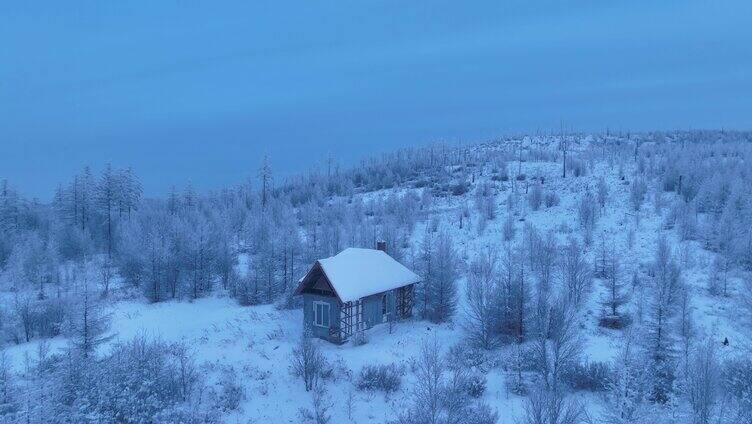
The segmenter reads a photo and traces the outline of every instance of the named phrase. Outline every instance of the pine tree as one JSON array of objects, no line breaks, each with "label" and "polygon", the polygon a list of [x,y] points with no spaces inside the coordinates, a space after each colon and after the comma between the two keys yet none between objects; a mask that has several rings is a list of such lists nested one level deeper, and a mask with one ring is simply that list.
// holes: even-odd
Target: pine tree
[{"label": "pine tree", "polygon": [[119,171],[119,176],[120,194],[118,198],[119,204],[119,214],[122,215],[125,211],[126,219],[130,220],[132,212],[137,209],[143,194],[143,189],[139,180],[130,167],[128,167]]},{"label": "pine tree", "polygon": [[[79,195],[78,209],[80,210],[81,229],[85,231],[91,220],[94,198],[94,191],[96,187],[96,184],[92,173],[90,167],[86,166],[78,179]],[[76,193],[74,193],[75,198]]]},{"label": "pine tree", "polygon": [[94,294],[90,275],[91,264],[88,260],[84,262],[77,271],[80,294],[78,302],[74,307],[71,313],[71,342],[73,347],[86,359],[93,356],[97,347],[110,340],[113,336],[108,334],[110,319],[110,315],[105,312],[104,307]]},{"label": "pine tree", "polygon": [[270,187],[271,183],[272,173],[271,167],[268,155],[264,155],[262,162],[258,171],[258,177],[261,181],[261,197],[262,207],[266,207],[268,200]]},{"label": "pine tree", "polygon": [[192,210],[196,205],[197,201],[197,197],[192,182],[189,180],[184,190],[183,197],[183,203],[186,210]]},{"label": "pine tree", "polygon": [[99,206],[100,212],[104,217],[106,224],[106,233],[108,258],[112,259],[113,237],[113,210],[122,197],[120,190],[120,182],[116,171],[112,169],[111,163],[108,163],[102,173],[99,181],[95,189],[95,196],[96,204]]},{"label": "pine tree", "polygon": [[649,321],[647,325],[646,349],[651,362],[651,369],[653,382],[650,397],[654,402],[664,403],[670,400],[674,378],[676,352],[675,347],[674,321],[676,316],[678,296],[682,287],[680,271],[672,256],[671,249],[666,238],[661,238],[658,243],[655,258],[651,268],[652,278],[651,296],[649,308]]},{"label": "pine tree", "polygon": [[605,293],[601,300],[601,304],[604,310],[603,316],[601,319],[601,325],[613,328],[622,328],[626,323],[619,308],[627,302],[626,287],[623,273],[620,261],[612,247],[606,258],[604,271],[603,284],[605,289]]}]

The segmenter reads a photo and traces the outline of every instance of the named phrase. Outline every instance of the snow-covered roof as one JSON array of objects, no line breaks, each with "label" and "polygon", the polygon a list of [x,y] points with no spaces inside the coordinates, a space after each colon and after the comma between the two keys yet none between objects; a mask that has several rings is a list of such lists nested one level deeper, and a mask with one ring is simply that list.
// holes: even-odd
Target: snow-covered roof
[{"label": "snow-covered roof", "polygon": [[420,277],[381,250],[357,248],[348,248],[336,255],[318,261],[330,283],[343,302],[353,301],[364,297],[412,284],[420,281]]}]

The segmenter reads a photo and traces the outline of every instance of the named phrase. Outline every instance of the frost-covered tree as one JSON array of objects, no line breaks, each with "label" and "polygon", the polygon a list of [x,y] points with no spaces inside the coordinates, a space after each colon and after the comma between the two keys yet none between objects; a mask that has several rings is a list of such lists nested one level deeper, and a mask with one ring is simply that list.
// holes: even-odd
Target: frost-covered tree
[{"label": "frost-covered tree", "polygon": [[406,409],[402,411],[394,422],[400,424],[432,424],[455,423],[478,424],[495,424],[499,415],[485,404],[474,400],[469,396],[467,388],[468,384],[467,370],[461,366],[448,367],[449,360],[437,338],[433,337],[422,341],[419,353],[412,363],[415,375],[415,383],[410,395],[410,403]]},{"label": "frost-covered tree", "polygon": [[546,389],[554,391],[561,390],[562,376],[565,370],[575,365],[580,359],[583,343],[575,308],[564,300],[558,299],[548,306],[548,318],[542,327],[537,330],[532,346],[532,354],[535,369],[540,376],[540,380]]},{"label": "frost-covered tree", "polygon": [[262,162],[258,170],[257,175],[261,183],[261,201],[262,207],[265,207],[269,198],[269,192],[271,188],[272,171],[269,157],[268,155],[264,155]]},{"label": "frost-covered tree", "polygon": [[4,348],[0,347],[0,420],[5,420],[7,417],[11,423],[17,409],[17,400],[18,389],[16,388],[11,368],[10,359]]},{"label": "frost-covered tree", "polygon": [[119,186],[118,206],[120,216],[125,215],[126,219],[130,221],[131,213],[138,208],[142,198],[143,193],[143,189],[140,181],[131,168],[129,167],[124,169],[119,170],[118,174]]},{"label": "frost-covered tree", "polygon": [[632,424],[641,422],[648,412],[647,402],[648,390],[647,383],[649,377],[645,369],[640,352],[636,345],[635,335],[631,330],[627,330],[623,337],[622,345],[614,361],[613,371],[608,382],[608,390],[604,398],[604,406],[599,421],[608,424]]},{"label": "frost-covered tree", "polygon": [[215,273],[219,275],[223,290],[228,290],[233,286],[237,279],[236,268],[238,261],[237,241],[231,225],[230,218],[226,213],[212,215],[211,231],[214,238],[214,245],[213,266]]},{"label": "frost-covered tree", "polygon": [[639,211],[641,207],[644,202],[647,191],[647,185],[644,180],[640,177],[636,177],[632,182],[630,186],[630,203],[634,211]]},{"label": "frost-covered tree", "polygon": [[651,265],[651,276],[650,299],[648,307],[648,320],[644,341],[647,353],[650,360],[652,377],[651,398],[655,402],[665,403],[670,399],[675,376],[676,342],[675,321],[679,296],[682,286],[680,270],[673,257],[672,250],[666,238],[659,238],[654,259]]},{"label": "frost-covered tree", "polygon": [[519,343],[523,342],[529,331],[528,327],[532,313],[530,305],[531,299],[531,286],[523,248],[516,246],[505,246],[499,257],[499,283],[501,296],[497,296],[497,310],[498,322],[497,326],[499,333],[513,339]]},{"label": "frost-covered tree", "polygon": [[565,393],[559,390],[552,390],[538,387],[524,400],[524,413],[523,418],[520,422],[526,424],[577,424],[589,422],[587,412],[584,405],[580,401],[571,398],[567,398]]},{"label": "frost-covered tree", "polygon": [[113,169],[109,162],[102,172],[99,180],[94,189],[94,199],[100,214],[104,216],[105,226],[105,235],[107,242],[107,253],[109,258],[112,258],[113,240],[113,211],[116,207],[123,194],[121,191],[121,184],[117,171]]},{"label": "frost-covered tree", "polygon": [[622,267],[620,259],[613,248],[608,252],[604,265],[604,270],[602,278],[603,285],[605,290],[600,302],[603,308],[603,315],[601,318],[601,325],[613,328],[622,328],[626,323],[626,318],[620,309],[628,300],[625,273]]},{"label": "frost-covered tree", "polygon": [[422,282],[418,288],[417,296],[421,304],[421,315],[435,322],[441,322],[449,320],[453,317],[457,302],[457,285],[459,260],[450,235],[446,230],[442,231],[435,235],[429,232],[425,235],[420,247],[418,268],[422,278]]},{"label": "frost-covered tree", "polygon": [[502,229],[503,239],[505,241],[510,241],[514,239],[515,233],[515,224],[513,215],[510,213],[508,213],[503,225]]},{"label": "frost-covered tree", "polygon": [[600,176],[598,180],[597,187],[597,200],[600,207],[604,208],[608,199],[609,194],[609,190],[608,185],[605,180],[603,176]]},{"label": "frost-covered tree", "polygon": [[716,341],[707,339],[700,344],[692,355],[689,367],[686,395],[693,412],[693,422],[699,424],[709,424],[717,421],[720,407],[720,380],[721,376],[719,360],[716,350]]},{"label": "frost-covered tree", "polygon": [[93,356],[97,347],[113,338],[109,333],[110,315],[105,311],[104,306],[92,290],[93,282],[92,267],[90,262],[85,262],[77,272],[80,297],[77,303],[72,306],[69,331],[72,345],[85,359]]},{"label": "frost-covered tree", "polygon": [[543,190],[542,185],[539,180],[535,180],[528,194],[528,201],[530,208],[534,211],[539,210],[543,200]]},{"label": "frost-covered tree", "polygon": [[596,200],[591,191],[587,189],[580,199],[578,206],[578,213],[580,226],[583,236],[583,240],[586,245],[590,245],[594,232],[597,219],[597,205]]},{"label": "frost-covered tree", "polygon": [[500,293],[497,271],[497,254],[490,248],[487,252],[480,252],[468,266],[466,291],[467,305],[465,311],[465,326],[468,332],[468,336],[472,343],[484,349],[490,349],[496,345],[496,326],[498,317],[496,313],[497,297]]},{"label": "frost-covered tree", "polygon": [[559,261],[560,265],[563,285],[565,292],[565,300],[578,308],[582,305],[586,297],[590,292],[592,281],[592,271],[589,263],[587,262],[582,248],[576,239],[570,237],[566,245],[563,246]]},{"label": "frost-covered tree", "polygon": [[494,187],[489,181],[485,181],[478,184],[475,191],[475,208],[484,220],[493,220],[496,216],[496,209]]},{"label": "frost-covered tree", "polygon": [[186,233],[184,250],[181,252],[184,259],[184,266],[189,289],[189,295],[192,299],[196,299],[202,296],[210,290],[212,281],[211,266],[215,248],[211,234],[209,223],[196,213],[192,213],[186,217],[187,219],[186,223],[192,230]]}]

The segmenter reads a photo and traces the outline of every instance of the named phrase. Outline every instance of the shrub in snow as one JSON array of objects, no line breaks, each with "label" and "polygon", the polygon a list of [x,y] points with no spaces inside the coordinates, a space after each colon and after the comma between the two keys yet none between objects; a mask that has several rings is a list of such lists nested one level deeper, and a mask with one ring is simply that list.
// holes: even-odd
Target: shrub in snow
[{"label": "shrub in snow", "polygon": [[354,346],[359,346],[367,344],[369,340],[368,335],[366,331],[359,331],[354,333],[354,335],[352,339],[352,342]]},{"label": "shrub in snow", "polygon": [[463,416],[460,422],[464,424],[494,424],[498,422],[498,413],[493,410],[490,406],[484,403],[476,403],[478,404],[471,405],[463,411]]},{"label": "shrub in snow", "polygon": [[245,397],[245,393],[243,388],[237,380],[237,375],[233,367],[229,367],[223,371],[217,385],[219,390],[218,391],[216,400],[216,404],[219,409],[224,412],[234,411],[238,408],[240,403]]},{"label": "shrub in snow", "polygon": [[493,174],[492,179],[498,181],[509,181],[508,165],[507,161],[502,159],[496,159],[493,164],[492,169]]},{"label": "shrub in snow", "polygon": [[634,211],[639,211],[645,199],[647,191],[647,186],[645,182],[642,178],[635,178],[630,187],[630,203]]},{"label": "shrub in snow", "polygon": [[330,410],[333,404],[325,388],[317,385],[317,386],[313,392],[313,410],[301,406],[298,410],[298,417],[300,418],[300,422],[308,422],[318,424],[328,424],[331,420]]},{"label": "shrub in snow", "polygon": [[562,376],[562,380],[575,390],[600,391],[604,391],[607,389],[612,373],[607,363],[596,361],[591,362],[577,363],[563,370]]},{"label": "shrub in snow", "polygon": [[393,363],[389,364],[367,365],[362,368],[357,380],[356,386],[359,390],[382,391],[387,394],[399,390],[403,373],[402,369]]},{"label": "shrub in snow", "polygon": [[487,220],[493,220],[496,216],[496,207],[494,195],[494,188],[492,184],[486,181],[478,184],[475,193],[475,206],[481,217]]},{"label": "shrub in snow", "polygon": [[564,391],[553,389],[546,389],[542,387],[538,387],[525,399],[524,406],[524,414],[522,423],[527,424],[583,424],[587,422],[587,412],[584,405],[575,399],[565,397]]},{"label": "shrub in snow", "polygon": [[471,346],[470,344],[461,342],[454,345],[449,349],[448,358],[452,368],[457,367],[463,367],[467,369],[475,368],[482,370],[487,370],[489,366],[488,362],[489,356],[484,349]]},{"label": "shrub in snow", "polygon": [[534,211],[539,210],[543,200],[543,191],[542,187],[540,183],[536,181],[533,185],[532,189],[528,192],[528,201],[530,208]]},{"label": "shrub in snow", "polygon": [[291,357],[291,364],[293,374],[300,377],[304,380],[306,391],[310,391],[319,380],[322,372],[326,365],[326,361],[318,346],[310,333],[310,330],[305,330],[298,343],[293,349]]},{"label": "shrub in snow", "polygon": [[481,372],[477,370],[474,370],[467,373],[466,378],[464,383],[465,393],[472,398],[478,398],[485,392],[487,380],[485,375]]},{"label": "shrub in snow", "polygon": [[598,203],[601,208],[605,207],[606,202],[608,197],[608,186],[605,181],[602,175],[598,180],[597,187],[597,197]]},{"label": "shrub in snow", "polygon": [[597,204],[591,190],[586,190],[586,191],[581,198],[578,207],[578,211],[580,226],[583,233],[583,240],[586,245],[590,245],[592,241],[593,233],[597,218]]},{"label": "shrub in snow", "polygon": [[16,400],[17,393],[11,372],[10,359],[3,349],[0,347],[0,419],[7,417],[11,423],[12,419],[17,407]]},{"label": "shrub in snow", "polygon": [[[71,349],[61,355],[47,356],[43,355],[34,374],[40,378],[31,383],[29,395],[38,396],[45,393],[47,410],[26,411],[27,417],[34,415],[39,422],[165,422],[169,423],[216,422],[217,415],[213,412],[204,389],[203,376],[194,365],[191,353],[183,344],[169,344],[139,336],[128,342],[114,344],[106,355],[95,360],[89,359],[78,353],[78,349]],[[54,386],[57,390],[49,391]]]},{"label": "shrub in snow", "polygon": [[457,196],[461,196],[465,194],[469,191],[469,184],[468,182],[463,180],[455,183],[451,185],[451,191],[452,195]]},{"label": "shrub in snow", "polygon": [[414,182],[413,186],[416,188],[419,188],[428,187],[431,185],[431,181],[427,179],[418,179],[418,180]]},{"label": "shrub in snow", "polygon": [[544,202],[546,207],[548,208],[552,207],[557,206],[560,204],[560,200],[559,195],[552,191],[548,191],[547,193],[546,191]]},{"label": "shrub in snow", "polygon": [[274,329],[267,332],[266,336],[268,340],[279,340],[283,339],[286,335],[285,329],[280,325],[278,324]]},{"label": "shrub in snow", "polygon": [[586,162],[578,158],[572,157],[567,157],[567,168],[571,175],[576,177],[580,177],[586,175],[587,171],[587,166]]},{"label": "shrub in snow", "polygon": [[506,219],[503,225],[502,232],[504,241],[509,241],[513,239],[515,234],[515,230],[514,219],[512,215],[508,214]]},{"label": "shrub in snow", "polygon": [[752,356],[739,356],[728,360],[723,363],[720,373],[721,373],[720,381],[724,392],[732,397],[738,405],[739,410],[746,410],[748,414],[752,414]]},{"label": "shrub in snow", "polygon": [[333,361],[329,362],[324,365],[322,369],[321,374],[322,379],[327,380],[335,381],[344,380],[351,380],[352,376],[352,372],[350,369],[341,357],[339,357]]},{"label": "shrub in snow", "polygon": [[461,367],[447,368],[452,359],[444,357],[441,346],[436,338],[423,341],[420,353],[412,364],[415,375],[415,384],[411,391],[410,403],[393,422],[401,424],[430,423],[445,422],[450,423],[489,424],[497,422],[498,415],[486,405],[473,400],[468,393],[467,379],[467,370]]}]

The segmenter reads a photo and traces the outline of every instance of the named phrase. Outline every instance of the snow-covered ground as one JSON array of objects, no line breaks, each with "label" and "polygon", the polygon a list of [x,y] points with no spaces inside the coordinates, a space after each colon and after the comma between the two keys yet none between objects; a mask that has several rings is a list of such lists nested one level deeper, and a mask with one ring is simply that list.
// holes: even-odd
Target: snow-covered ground
[{"label": "snow-covered ground", "polygon": [[[229,367],[236,371],[245,390],[245,399],[238,410],[226,417],[226,422],[299,422],[298,408],[311,406],[311,394],[306,392],[302,381],[290,372],[290,354],[302,331],[302,314],[300,310],[277,310],[271,305],[242,307],[234,300],[220,293],[194,301],[172,301],[155,304],[140,300],[119,301],[111,305],[113,341],[129,339],[139,334],[157,336],[167,341],[183,341],[193,349],[199,363],[211,376]],[[559,163],[521,163],[522,173],[545,177],[545,189],[559,193],[560,205],[524,213],[516,217],[516,239],[521,240],[524,222],[533,223],[540,231],[554,230],[562,243],[569,234],[579,234],[577,206],[581,195],[587,188],[594,190],[599,176],[605,177],[609,190],[609,199],[598,220],[594,242],[588,253],[590,261],[594,260],[597,241],[602,234],[616,245],[625,268],[631,270],[652,260],[658,238],[662,235],[673,238],[678,249],[689,243],[692,261],[684,266],[683,275],[692,292],[695,320],[699,328],[720,339],[729,338],[731,352],[748,341],[749,325],[741,320],[733,298],[711,297],[707,290],[708,271],[713,253],[701,249],[696,242],[680,242],[672,230],[662,229],[662,219],[648,200],[639,213],[629,207],[629,186],[619,178],[617,169],[601,162],[585,177],[561,179]],[[385,422],[404,407],[411,385],[410,360],[417,355],[422,340],[437,336],[447,348],[464,337],[462,306],[464,279],[460,279],[460,310],[452,323],[437,325],[414,318],[395,325],[390,335],[388,325],[377,326],[368,332],[368,343],[358,346],[348,343],[340,346],[317,340],[335,371],[328,385],[330,398],[334,399],[333,422]],[[512,180],[497,183],[496,201],[499,215],[480,233],[477,228],[478,217],[472,206],[472,192],[445,201],[438,199],[429,214],[416,226],[412,241],[418,243],[429,218],[438,214],[451,233],[460,256],[467,261],[480,251],[503,244],[502,227],[508,211],[507,196],[513,184]],[[621,345],[623,332],[598,327],[599,301],[603,289],[596,280],[582,319],[586,357],[593,361],[608,361],[614,358]],[[363,365],[396,363],[406,369],[401,390],[390,395],[358,391],[352,383]],[[513,423],[522,411],[522,398],[508,392],[502,363],[487,372],[488,386],[482,398],[499,412],[501,423]],[[9,347],[8,351],[16,367],[23,367],[25,355],[33,353],[41,342],[33,342]],[[459,229],[458,210],[468,204],[471,218]],[[62,337],[48,341],[51,350],[61,348],[66,342]],[[349,418],[344,399],[354,395],[354,410]],[[639,296],[632,292],[629,308],[636,315]],[[588,398],[591,411],[598,408],[598,396],[579,394]],[[362,195],[369,197],[385,196],[390,190]],[[738,278],[732,278],[731,290],[737,290]],[[634,237],[630,244],[629,228],[634,228]],[[490,354],[503,358],[503,352],[497,351]],[[244,269],[245,258],[241,258],[240,268]]]}]

